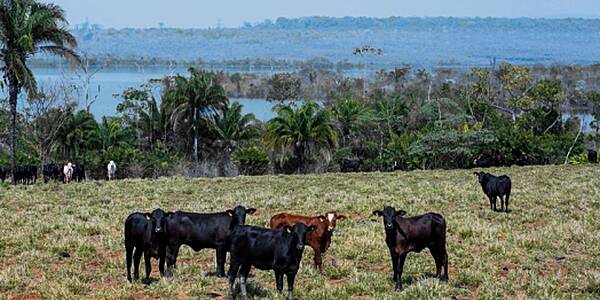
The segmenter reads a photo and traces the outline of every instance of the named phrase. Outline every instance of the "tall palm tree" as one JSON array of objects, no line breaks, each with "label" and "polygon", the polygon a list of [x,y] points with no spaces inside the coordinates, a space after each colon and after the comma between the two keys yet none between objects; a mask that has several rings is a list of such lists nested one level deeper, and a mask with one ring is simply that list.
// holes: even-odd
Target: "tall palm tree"
[{"label": "tall palm tree", "polygon": [[31,96],[37,92],[37,83],[31,70],[27,65],[27,59],[39,52],[63,57],[79,61],[79,57],[73,50],[77,45],[75,38],[67,29],[68,23],[63,10],[58,6],[53,4],[41,3],[35,0],[0,0],[0,58],[3,63],[2,69],[4,81],[8,86],[9,92],[9,100],[11,111],[11,147],[13,178],[16,165],[16,138],[17,104],[18,96],[23,88]]},{"label": "tall palm tree", "polygon": [[315,151],[324,148],[332,148],[337,146],[338,136],[331,113],[327,110],[320,109],[319,105],[313,102],[308,102],[297,108],[291,105],[277,105],[275,109],[278,115],[268,122],[265,138],[266,144],[272,149],[283,151],[293,150],[292,151],[297,161],[297,172],[304,173],[307,161],[307,157]]},{"label": "tall palm tree", "polygon": [[222,110],[228,105],[228,99],[222,86],[214,82],[212,73],[209,73],[190,68],[190,77],[176,76],[172,85],[165,95],[164,100],[170,108],[171,114],[171,123],[175,132],[178,124],[182,124],[189,127],[192,131],[194,148],[194,158],[197,163],[199,160],[199,134],[202,127],[208,125],[208,120]]},{"label": "tall palm tree", "polygon": [[369,111],[363,101],[350,97],[346,98],[341,98],[336,100],[332,110],[337,121],[340,132],[342,136],[341,143],[343,147],[347,146],[350,138],[355,135],[361,125],[368,119]]},{"label": "tall palm tree", "polygon": [[221,173],[225,176],[225,166],[229,164],[231,154],[237,147],[239,142],[245,141],[259,136],[259,131],[254,114],[242,114],[242,110],[243,106],[238,102],[233,102],[229,107],[224,109],[222,113],[214,118],[211,128],[216,138],[217,147],[222,151],[223,155],[222,160]]}]

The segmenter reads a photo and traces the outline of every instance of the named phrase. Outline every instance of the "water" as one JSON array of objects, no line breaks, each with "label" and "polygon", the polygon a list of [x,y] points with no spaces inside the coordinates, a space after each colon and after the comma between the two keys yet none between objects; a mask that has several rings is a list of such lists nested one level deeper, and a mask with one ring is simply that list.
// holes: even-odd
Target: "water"
[{"label": "water", "polygon": [[[587,133],[589,133],[596,130],[589,124],[595,120],[595,119],[593,115],[589,113],[576,113],[575,112],[574,117],[578,118],[582,123],[582,132]],[[562,118],[563,122],[566,121],[572,117],[572,115],[567,113],[562,113]]]}]

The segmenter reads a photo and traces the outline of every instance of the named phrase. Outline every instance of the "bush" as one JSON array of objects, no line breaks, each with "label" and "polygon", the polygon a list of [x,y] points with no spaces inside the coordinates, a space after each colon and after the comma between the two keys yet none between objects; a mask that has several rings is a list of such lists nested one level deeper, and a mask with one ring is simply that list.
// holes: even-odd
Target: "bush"
[{"label": "bush", "polygon": [[582,153],[578,155],[574,155],[570,157],[568,163],[572,165],[583,165],[588,163],[587,153]]},{"label": "bush", "polygon": [[234,160],[239,169],[240,174],[250,176],[264,175],[269,167],[270,161],[268,156],[266,152],[260,148],[253,146],[255,147],[246,147],[237,149],[234,153]]}]

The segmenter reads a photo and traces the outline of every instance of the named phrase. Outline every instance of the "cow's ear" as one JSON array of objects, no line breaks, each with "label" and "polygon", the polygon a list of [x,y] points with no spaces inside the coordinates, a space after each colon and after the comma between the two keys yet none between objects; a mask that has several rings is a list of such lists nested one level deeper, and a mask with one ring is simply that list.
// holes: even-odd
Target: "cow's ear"
[{"label": "cow's ear", "polygon": [[479,176],[479,173],[477,172],[472,173],[477,176]]},{"label": "cow's ear", "polygon": [[339,220],[344,220],[348,218],[344,215],[338,215],[336,219]]},{"label": "cow's ear", "polygon": [[145,218],[148,220],[152,219],[151,218],[151,213],[144,213]]},{"label": "cow's ear", "polygon": [[307,232],[310,232],[315,230],[318,228],[314,225],[312,225],[307,228]]},{"label": "cow's ear", "polygon": [[406,215],[407,212],[403,210],[398,210],[395,215],[398,216],[402,216]]},{"label": "cow's ear", "polygon": [[165,217],[168,217],[172,215],[174,213],[172,212],[166,212],[165,215]]},{"label": "cow's ear", "polygon": [[227,212],[226,213],[232,216],[234,215],[234,211],[230,209],[225,211]]},{"label": "cow's ear", "polygon": [[383,216],[383,212],[380,210],[376,210],[372,212],[373,215],[378,216]]},{"label": "cow's ear", "polygon": [[248,208],[250,209],[246,209],[246,213],[249,214],[253,214],[257,211],[256,210],[255,208]]},{"label": "cow's ear", "polygon": [[324,222],[328,219],[325,217],[326,216],[320,215],[316,217],[322,222]]},{"label": "cow's ear", "polygon": [[283,228],[285,231],[290,232],[294,229],[290,226],[288,224],[287,226],[286,224]]}]

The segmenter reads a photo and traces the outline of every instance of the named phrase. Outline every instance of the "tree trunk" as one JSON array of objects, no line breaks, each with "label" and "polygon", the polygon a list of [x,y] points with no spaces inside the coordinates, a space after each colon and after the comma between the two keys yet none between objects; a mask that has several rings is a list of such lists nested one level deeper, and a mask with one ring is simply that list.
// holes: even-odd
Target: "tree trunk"
[{"label": "tree trunk", "polygon": [[11,162],[12,178],[13,184],[17,185],[15,179],[17,163],[16,162],[16,145],[17,135],[16,131],[17,115],[17,111],[18,89],[19,91],[17,78],[13,74],[9,74],[8,78],[9,84],[9,101],[11,112]]}]

